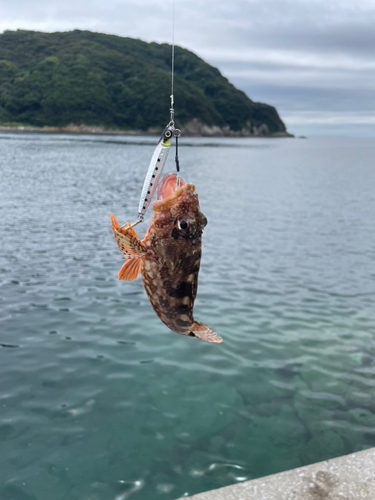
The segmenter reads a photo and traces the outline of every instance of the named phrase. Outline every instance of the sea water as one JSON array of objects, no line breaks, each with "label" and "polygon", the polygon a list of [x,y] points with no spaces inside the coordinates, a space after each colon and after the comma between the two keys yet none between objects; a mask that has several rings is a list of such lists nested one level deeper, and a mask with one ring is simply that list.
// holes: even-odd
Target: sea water
[{"label": "sea water", "polygon": [[[135,220],[142,184],[157,138],[23,134],[3,133],[0,137],[0,494],[1,500],[170,500],[375,446],[375,142],[357,139],[237,139],[181,138],[180,159],[183,180],[195,183],[202,211],[208,217],[194,315],[223,336],[223,344],[210,344],[171,332],[156,318],[140,281],[120,282],[116,277],[123,262],[111,230],[109,211],[122,223]],[[173,150],[165,171],[174,171]],[[152,213],[138,230],[143,235]]]}]

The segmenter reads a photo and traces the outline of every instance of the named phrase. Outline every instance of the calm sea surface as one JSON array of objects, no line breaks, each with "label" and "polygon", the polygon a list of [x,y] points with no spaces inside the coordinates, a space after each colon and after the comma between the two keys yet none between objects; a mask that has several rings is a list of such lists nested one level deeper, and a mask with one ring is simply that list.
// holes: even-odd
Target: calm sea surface
[{"label": "calm sea surface", "polygon": [[[140,279],[130,283],[118,281],[117,274],[123,262],[111,231],[109,211],[122,222],[135,219],[143,181],[157,138],[20,134],[1,134],[0,141],[0,499],[4,500],[169,500],[375,446],[375,142],[368,139],[181,139],[180,161],[183,179],[195,183],[203,213],[208,217],[194,317],[215,329],[225,340],[218,346],[170,332],[154,314]],[[175,169],[172,150],[166,172]],[[139,231],[143,236],[152,213]]]}]

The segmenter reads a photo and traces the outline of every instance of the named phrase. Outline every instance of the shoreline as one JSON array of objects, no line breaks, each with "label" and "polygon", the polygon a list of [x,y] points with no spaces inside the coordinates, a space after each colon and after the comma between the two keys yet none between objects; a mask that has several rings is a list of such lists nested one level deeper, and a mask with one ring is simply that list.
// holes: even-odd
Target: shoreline
[{"label": "shoreline", "polygon": [[[129,130],[113,129],[102,126],[97,126],[77,125],[71,124],[62,127],[46,126],[40,127],[25,125],[6,125],[0,125],[0,132],[19,132],[40,133],[59,134],[63,133],[68,134],[103,135],[143,136],[159,136],[162,132],[164,128],[152,127],[147,130]],[[258,129],[254,127],[256,133],[251,133],[247,128],[240,131],[231,131],[229,127],[207,126],[195,120],[180,128],[182,133],[185,137],[243,137],[266,138],[295,138],[295,136],[286,132],[282,132],[270,133],[267,128],[263,123]]]}]

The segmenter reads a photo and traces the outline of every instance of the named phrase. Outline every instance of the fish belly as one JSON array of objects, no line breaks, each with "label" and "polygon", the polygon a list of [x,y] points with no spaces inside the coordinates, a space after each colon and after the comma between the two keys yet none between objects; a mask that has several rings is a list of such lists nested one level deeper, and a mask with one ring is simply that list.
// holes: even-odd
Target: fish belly
[{"label": "fish belly", "polygon": [[175,281],[171,281],[168,275],[168,270],[159,265],[155,262],[145,260],[142,264],[141,271],[144,286],[149,299],[154,310],[163,323],[174,332],[185,335],[189,335],[194,321],[192,312],[194,303],[193,292],[193,287],[191,283],[181,280]]}]

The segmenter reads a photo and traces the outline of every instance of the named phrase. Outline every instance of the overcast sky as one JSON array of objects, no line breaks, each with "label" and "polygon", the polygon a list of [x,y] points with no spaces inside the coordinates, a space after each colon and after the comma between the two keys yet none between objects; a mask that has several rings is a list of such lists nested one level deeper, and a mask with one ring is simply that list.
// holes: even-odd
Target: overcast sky
[{"label": "overcast sky", "polygon": [[[192,51],[216,67],[236,86],[245,91],[251,99],[276,106],[289,131],[297,135],[327,135],[375,137],[375,0],[175,0],[175,43]],[[14,0],[2,3],[0,10],[0,31],[8,29],[26,29],[48,31],[83,29],[139,38],[147,41],[172,42],[172,0],[32,0]],[[175,100],[178,107],[178,95]]]}]

